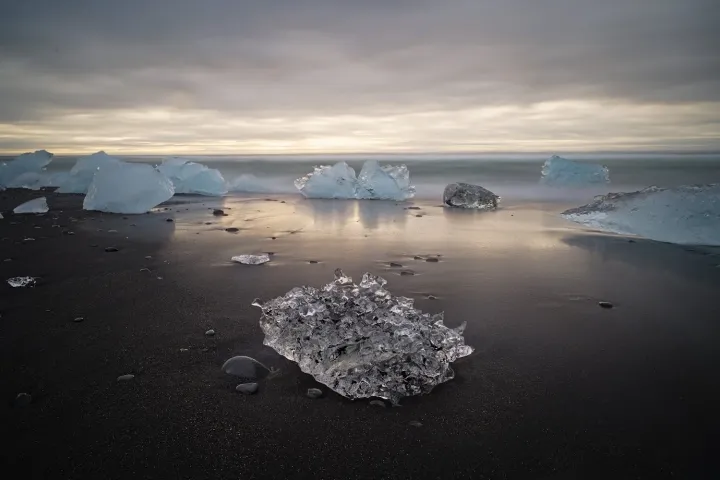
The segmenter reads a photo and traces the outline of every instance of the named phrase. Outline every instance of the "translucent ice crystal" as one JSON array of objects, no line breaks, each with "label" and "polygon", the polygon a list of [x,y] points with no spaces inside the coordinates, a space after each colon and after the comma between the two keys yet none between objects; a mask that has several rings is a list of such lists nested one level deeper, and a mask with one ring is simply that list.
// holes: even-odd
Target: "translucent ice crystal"
[{"label": "translucent ice crystal", "polygon": [[541,172],[541,183],[554,186],[580,186],[592,184],[601,184],[610,183],[609,170],[606,166],[598,164],[586,163],[582,163],[570,160],[557,156],[553,156],[544,163]]},{"label": "translucent ice crystal", "polygon": [[402,397],[428,393],[437,385],[455,377],[450,363],[473,352],[472,347],[465,345],[462,333],[466,324],[452,330],[443,324],[443,314],[428,314],[414,308],[412,298],[394,297],[384,288],[386,281],[367,272],[358,286],[338,269],[333,282],[320,289],[305,286],[294,288],[283,296],[263,303],[257,300],[252,304],[262,309],[260,325],[265,335],[264,343],[285,357],[298,363],[302,370],[341,395],[351,399],[379,397],[397,404]]},{"label": "translucent ice crystal", "polygon": [[231,260],[232,262],[250,265],[257,265],[269,262],[270,258],[268,254],[252,255],[247,254],[245,255],[232,256]]}]

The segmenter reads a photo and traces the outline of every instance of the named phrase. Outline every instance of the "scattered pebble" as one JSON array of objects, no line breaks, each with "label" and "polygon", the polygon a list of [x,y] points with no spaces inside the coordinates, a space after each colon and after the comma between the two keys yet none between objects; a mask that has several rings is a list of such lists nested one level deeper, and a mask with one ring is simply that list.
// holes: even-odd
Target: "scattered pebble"
[{"label": "scattered pebble", "polygon": [[225,214],[225,212],[221,209],[214,209],[213,211],[213,215],[218,216],[224,216]]},{"label": "scattered pebble", "polygon": [[171,218],[167,218],[166,221],[167,222],[173,222],[175,221]]},{"label": "scattered pebble", "polygon": [[118,252],[119,250],[118,248],[114,247],[106,247],[105,250],[105,252],[111,253],[114,252]]},{"label": "scattered pebble", "polygon": [[323,393],[320,389],[314,388],[309,388],[306,393],[306,397],[313,399],[317,399],[322,397]]},{"label": "scattered pebble", "polygon": [[117,233],[117,230],[113,229],[111,229],[106,232],[108,233]]},{"label": "scattered pebble", "polygon": [[24,242],[30,242],[35,241],[35,238],[29,237],[23,239]]},{"label": "scattered pebble", "polygon": [[148,256],[150,255],[143,257],[147,260],[153,259],[152,258],[152,256]]},{"label": "scattered pebble", "polygon": [[29,393],[22,392],[17,395],[15,399],[15,406],[20,407],[24,407],[29,405],[32,401],[32,397]]},{"label": "scattered pebble", "polygon": [[11,258],[8,258],[4,259],[4,262],[11,262],[12,260]]},{"label": "scattered pebble", "polygon": [[180,352],[187,352],[190,350],[187,348],[180,348],[180,350],[179,348]]},{"label": "scattered pebble", "polygon": [[135,227],[137,225],[133,223],[130,224],[131,227]]},{"label": "scattered pebble", "polygon": [[35,229],[40,229],[43,227],[39,226],[34,226]]},{"label": "scattered pebble", "polygon": [[632,239],[630,239],[629,238],[628,243],[636,243],[636,241]]},{"label": "scattered pebble", "polygon": [[117,381],[120,382],[128,381],[134,379],[134,375],[132,374],[127,374],[117,377]]},{"label": "scattered pebble", "polygon": [[425,259],[426,262],[436,263],[440,261],[439,260],[437,257],[430,257]]},{"label": "scattered pebble", "polygon": [[144,272],[148,273],[152,271],[148,268],[144,267],[139,270],[140,272]]},{"label": "scattered pebble", "polygon": [[125,216],[121,218],[124,220],[127,220],[129,218]]},{"label": "scattered pebble", "polygon": [[75,317],[73,320],[73,322],[78,323],[83,322],[85,319],[85,317]]},{"label": "scattered pebble", "polygon": [[276,240],[277,237],[274,236],[270,238],[273,240]]},{"label": "scattered pebble", "polygon": [[385,408],[386,406],[385,402],[384,402],[380,400],[371,400],[369,403],[369,405],[374,406]]},{"label": "scattered pebble", "polygon": [[215,335],[215,333],[214,329],[210,329],[205,332],[205,335],[210,337]]},{"label": "scattered pebble", "polygon": [[420,421],[414,420],[413,420],[408,423],[410,426],[417,427],[422,427],[423,425]]},{"label": "scattered pebble", "polygon": [[255,379],[262,378],[267,375],[270,371],[267,367],[258,361],[251,357],[243,356],[234,356],[226,361],[221,368],[224,373],[247,379]]},{"label": "scattered pebble", "polygon": [[212,222],[205,222],[205,225],[212,225]]},{"label": "scattered pebble", "polygon": [[318,264],[319,262],[315,260],[311,260],[307,263],[312,264]]},{"label": "scattered pebble", "polygon": [[238,384],[235,389],[236,391],[244,394],[249,395],[256,393],[258,389],[258,384],[256,383],[246,383],[242,384]]},{"label": "scattered pebble", "polygon": [[414,272],[410,271],[401,271],[400,274],[402,276],[414,276],[415,274]]},{"label": "scattered pebble", "polygon": [[239,231],[239,228],[233,227],[228,227],[230,228],[226,228],[225,231],[231,233],[235,233]]},{"label": "scattered pebble", "polygon": [[411,207],[406,207],[407,210],[419,210],[422,208],[415,206],[409,206]]},{"label": "scattered pebble", "polygon": [[601,308],[608,309],[609,309],[613,308],[613,304],[609,302],[605,301],[602,301],[598,302],[598,304]]},{"label": "scattered pebble", "polygon": [[436,300],[437,298],[437,297],[433,295],[429,295],[426,297],[430,300]]},{"label": "scattered pebble", "polygon": [[389,266],[392,267],[396,267],[400,268],[404,266],[403,265],[398,263],[392,262],[390,262]]},{"label": "scattered pebble", "polygon": [[416,260],[423,260],[423,258],[419,256],[414,256],[413,258]]}]

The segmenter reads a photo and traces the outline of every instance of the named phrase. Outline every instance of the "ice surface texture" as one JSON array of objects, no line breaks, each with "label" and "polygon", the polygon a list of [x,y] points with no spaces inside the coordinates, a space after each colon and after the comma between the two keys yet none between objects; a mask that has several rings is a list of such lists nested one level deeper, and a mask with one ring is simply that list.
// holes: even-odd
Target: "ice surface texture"
[{"label": "ice surface texture", "polygon": [[499,196],[488,190],[480,186],[464,183],[454,183],[448,185],[445,189],[443,195],[443,201],[447,206],[475,209],[488,209],[497,208]]},{"label": "ice surface texture", "polygon": [[405,165],[395,166],[380,166],[376,160],[370,160],[365,162],[358,177],[354,169],[344,162],[339,162],[332,166],[325,166],[315,167],[315,171],[294,181],[297,189],[307,198],[362,199],[408,200],[415,195],[415,188],[410,184],[409,171]]},{"label": "ice surface texture", "polygon": [[269,262],[270,258],[268,254],[262,254],[258,255],[245,255],[233,256],[231,259],[232,262],[250,265],[257,265]]},{"label": "ice surface texture", "polygon": [[46,213],[49,209],[46,198],[45,197],[41,197],[23,203],[17,206],[13,211],[16,214]]},{"label": "ice surface texture", "polygon": [[609,170],[606,166],[596,164],[575,162],[558,156],[553,156],[545,162],[542,168],[542,175],[540,181],[542,184],[554,186],[578,186],[610,183]]},{"label": "ice surface texture", "polygon": [[37,183],[34,179],[41,177],[45,168],[52,160],[53,154],[44,150],[40,150],[32,153],[25,153],[8,162],[0,162],[0,185],[7,187],[20,188],[26,188],[23,184],[29,180],[34,184]]},{"label": "ice surface texture", "polygon": [[138,214],[147,212],[159,204],[171,198],[175,192],[172,182],[164,175],[150,165],[124,162],[111,162],[100,167],[95,174],[83,203],[83,209],[117,213]]},{"label": "ice surface texture", "polygon": [[157,167],[159,171],[168,177],[174,185],[175,189],[175,193],[184,194],[196,194],[210,196],[221,196],[227,193],[228,191],[225,181],[222,175],[218,170],[209,168],[203,164],[192,162],[187,159],[177,157],[173,157],[164,160],[162,164]]},{"label": "ice surface texture", "polygon": [[34,277],[26,276],[24,277],[16,277],[10,278],[6,281],[10,286],[15,288],[22,287],[34,286],[36,284],[36,280]]},{"label": "ice surface texture", "polygon": [[386,280],[366,272],[360,284],[356,285],[338,269],[334,281],[320,289],[305,286],[295,288],[281,297],[262,303],[257,300],[252,304],[262,309],[260,325],[265,335],[264,343],[285,357],[298,363],[302,370],[341,395],[352,399],[374,397],[384,398],[396,404],[402,397],[428,393],[437,385],[455,377],[450,363],[471,353],[473,349],[465,344],[462,334],[465,324],[453,330],[443,325],[443,314],[427,314],[413,308],[413,300],[405,297],[393,297],[384,287]]},{"label": "ice surface texture", "polygon": [[681,244],[712,245],[720,245],[720,184],[711,184],[666,188],[650,187],[640,191],[629,193],[613,193],[596,197],[593,203],[563,212],[562,217],[593,228],[623,234],[633,234],[655,240]]},{"label": "ice surface texture", "polygon": [[61,182],[57,191],[59,193],[87,193],[90,186],[96,173],[100,167],[111,165],[117,165],[123,162],[119,159],[109,156],[104,151],[100,151],[91,155],[79,158],[70,171]]}]

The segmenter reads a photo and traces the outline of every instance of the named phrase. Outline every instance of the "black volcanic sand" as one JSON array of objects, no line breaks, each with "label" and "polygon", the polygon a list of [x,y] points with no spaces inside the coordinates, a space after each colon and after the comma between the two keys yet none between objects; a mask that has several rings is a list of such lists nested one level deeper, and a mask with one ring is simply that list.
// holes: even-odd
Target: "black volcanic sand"
[{"label": "black volcanic sand", "polygon": [[[284,203],[258,198],[211,199],[183,196],[149,214],[124,216],[81,211],[81,196],[47,194],[52,211],[44,215],[12,215],[11,209],[39,192],[0,191],[0,348],[4,470],[23,478],[154,479],[351,478],[551,478],[555,479],[712,478],[720,473],[713,446],[719,430],[720,380],[720,257],[714,249],[690,248],[588,232],[557,218],[560,206],[512,206],[486,213],[449,210],[415,201],[426,212],[419,218],[396,202],[315,201],[283,196]],[[268,299],[301,284],[319,286],[330,281],[337,266],[357,279],[366,271],[385,276],[393,293],[412,297],[423,311],[443,311],[449,327],[467,320],[466,340],[477,352],[455,364],[457,377],[424,397],[406,399],[400,408],[381,408],[339,397],[262,344],[258,310],[250,305],[254,298]],[[251,397],[234,392],[237,381],[219,371],[223,361],[236,354],[250,355],[278,370]],[[260,266],[230,264],[233,254],[273,252],[271,263]],[[10,288],[5,279],[25,275],[41,277],[35,288]],[[304,395],[308,387],[322,388],[324,397],[313,401]],[[33,395],[29,406],[13,405],[20,391]],[[123,374],[135,374],[133,381],[116,382]],[[228,216],[213,217],[213,208],[222,208]],[[614,304],[612,309],[599,308],[600,300]]]}]

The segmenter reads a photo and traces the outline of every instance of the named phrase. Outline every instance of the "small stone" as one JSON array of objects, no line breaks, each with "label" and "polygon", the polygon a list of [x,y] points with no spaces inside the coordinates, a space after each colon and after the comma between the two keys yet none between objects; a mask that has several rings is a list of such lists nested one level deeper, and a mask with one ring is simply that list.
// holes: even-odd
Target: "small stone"
[{"label": "small stone", "polygon": [[40,226],[36,226],[33,228],[37,229],[41,229],[42,227]]},{"label": "small stone", "polygon": [[233,227],[228,227],[230,228],[226,228],[225,231],[231,233],[235,233],[239,231],[239,228]]},{"label": "small stone", "polygon": [[11,262],[12,260],[11,258],[8,258],[4,259],[4,262]]},{"label": "small stone", "polygon": [[75,317],[73,320],[73,322],[78,323],[83,322],[85,319],[85,317]]},{"label": "small stone", "polygon": [[273,240],[276,240],[277,237],[274,236],[270,238]]},{"label": "small stone", "polygon": [[187,348],[180,348],[180,350],[179,348],[180,352],[187,352],[190,350]]},{"label": "small stone", "polygon": [[419,214],[415,215],[416,217],[421,218],[424,216],[422,215]]},{"label": "small stone", "polygon": [[392,262],[390,262],[389,266],[391,267],[395,267],[399,268],[403,267],[403,265],[398,263]]},{"label": "small stone", "polygon": [[29,393],[22,392],[17,395],[15,399],[15,406],[18,407],[25,407],[29,405],[32,401],[32,397]]},{"label": "small stone", "polygon": [[89,246],[95,248],[99,246],[96,244],[90,244]]},{"label": "small stone", "polygon": [[210,337],[215,335],[215,333],[214,329],[210,329],[205,332],[205,335]]},{"label": "small stone", "polygon": [[68,234],[66,235],[71,235],[69,236],[75,235],[75,232],[70,231],[66,233]]},{"label": "small stone", "polygon": [[152,258],[152,256],[148,256],[150,255],[143,257],[147,260],[153,259]]},{"label": "small stone", "polygon": [[140,272],[144,272],[148,273],[152,271],[148,268],[144,267],[139,270]]},{"label": "small stone", "polygon": [[315,260],[311,260],[307,263],[311,264],[315,264],[319,263],[319,262]]},{"label": "small stone", "polygon": [[135,378],[133,374],[126,374],[118,377],[117,376],[117,381],[120,382],[129,381]]},{"label": "small stone", "polygon": [[238,384],[235,389],[238,392],[242,393],[246,395],[250,395],[256,393],[258,389],[258,384],[256,383],[245,383],[243,384]]},{"label": "small stone", "polygon": [[419,256],[414,256],[414,258],[413,256],[414,260],[423,260],[423,258]]},{"label": "small stone", "polygon": [[121,218],[124,220],[127,220],[129,218],[125,216]]},{"label": "small stone", "polygon": [[406,207],[407,210],[419,210],[422,208],[415,206],[409,206],[411,207]]},{"label": "small stone", "polygon": [[221,216],[225,215],[225,212],[221,209],[214,209],[213,211],[213,215],[217,216]]},{"label": "small stone", "polygon": [[107,247],[105,248],[105,252],[111,253],[114,252],[118,252],[119,250],[118,248],[114,247],[110,246],[112,247]]},{"label": "small stone", "polygon": [[232,375],[246,379],[251,379],[253,380],[263,378],[270,372],[270,369],[258,361],[251,357],[243,356],[235,356],[226,361],[220,369],[227,374]]},{"label": "small stone", "polygon": [[117,230],[113,229],[111,229],[106,232],[108,233],[117,233]]},{"label": "small stone", "polygon": [[630,239],[629,238],[628,243],[636,243],[636,241],[632,239]]},{"label": "small stone", "polygon": [[320,398],[324,395],[323,394],[322,390],[315,388],[309,388],[306,393],[307,398],[316,399]]},{"label": "small stone", "polygon": [[130,225],[131,227],[135,227],[137,225],[135,223],[131,223]]},{"label": "small stone", "polygon": [[35,238],[29,237],[23,239],[24,242],[30,242],[35,241]]},{"label": "small stone", "polygon": [[613,304],[609,302],[605,301],[602,301],[598,302],[598,304],[601,308],[608,309],[609,309],[613,308]]},{"label": "small stone", "polygon": [[436,300],[437,298],[437,297],[433,295],[429,295],[426,297],[430,300]]},{"label": "small stone", "polygon": [[167,222],[173,222],[175,221],[171,218],[167,218],[166,221]]},{"label": "small stone", "polygon": [[414,272],[410,271],[401,271],[400,274],[402,276],[414,276],[415,274]]},{"label": "small stone", "polygon": [[374,406],[385,408],[386,406],[385,402],[384,402],[380,400],[371,400],[369,403],[369,405]]},{"label": "small stone", "polygon": [[439,258],[435,257],[430,257],[425,259],[426,262],[436,263],[439,262]]},{"label": "small stone", "polygon": [[420,422],[421,421],[413,420],[409,422],[408,425],[415,427],[421,427],[424,425]]}]

